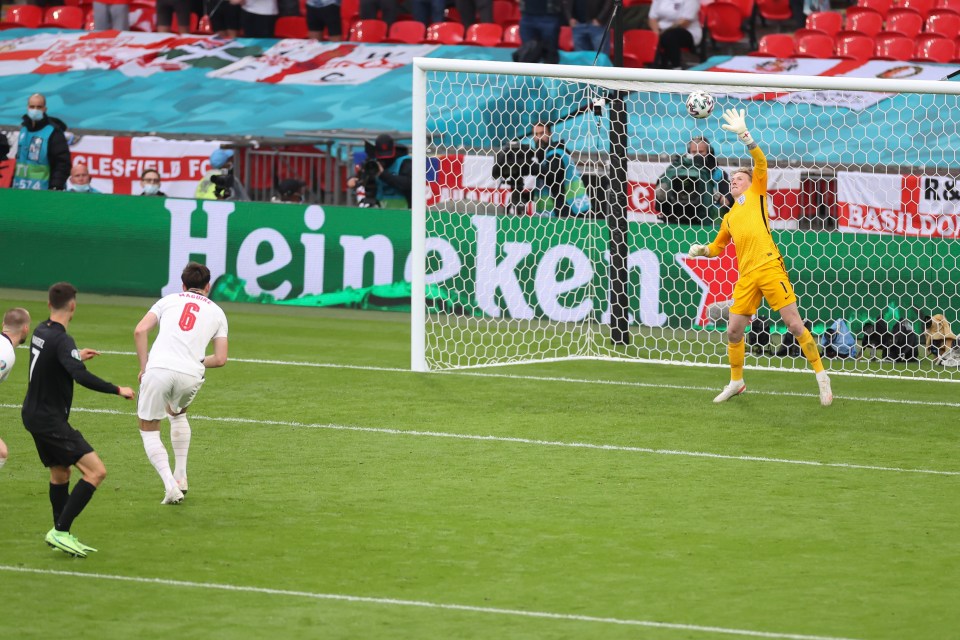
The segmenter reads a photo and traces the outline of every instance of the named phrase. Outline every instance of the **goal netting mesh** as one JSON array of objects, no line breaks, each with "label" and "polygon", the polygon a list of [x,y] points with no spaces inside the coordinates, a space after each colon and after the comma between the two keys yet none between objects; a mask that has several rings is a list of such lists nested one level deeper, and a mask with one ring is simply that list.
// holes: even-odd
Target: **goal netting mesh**
[{"label": "goal netting mesh", "polygon": [[[721,130],[723,109],[744,109],[750,130],[769,160],[768,194],[770,227],[798,296],[798,307],[824,349],[830,371],[941,380],[960,379],[956,366],[938,357],[952,345],[944,331],[927,331],[928,318],[940,314],[960,332],[957,258],[960,254],[960,99],[954,82],[796,77],[788,87],[783,76],[623,71],[616,79],[552,77],[572,68],[544,66],[532,76],[529,65],[503,65],[495,69],[423,69],[414,105],[426,145],[414,148],[426,167],[424,199],[415,196],[414,217],[422,222],[423,308],[414,313],[414,368],[433,370],[583,358],[726,366],[725,324],[738,271],[733,246],[717,259],[687,257],[689,245],[711,243],[726,209],[731,171],[750,162],[750,156],[734,134]],[[760,330],[748,334],[748,368],[805,369],[807,365],[776,315],[764,303],[756,316],[771,321],[769,343]],[[711,93],[717,104],[711,116],[697,120],[687,113],[684,100],[694,88]]]}]

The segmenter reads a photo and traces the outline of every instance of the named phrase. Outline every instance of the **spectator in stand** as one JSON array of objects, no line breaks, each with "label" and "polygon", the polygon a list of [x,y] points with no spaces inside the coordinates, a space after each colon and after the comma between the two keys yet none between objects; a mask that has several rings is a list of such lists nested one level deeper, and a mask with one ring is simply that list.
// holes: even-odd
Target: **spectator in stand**
[{"label": "spectator in stand", "polygon": [[397,0],[360,0],[360,19],[378,19],[378,11],[380,14],[379,19],[381,19],[389,25],[396,21],[398,13],[398,4]]},{"label": "spectator in stand", "polygon": [[229,39],[233,39],[239,36],[241,28],[241,9],[240,4],[234,3],[227,0],[210,0],[209,5],[208,13],[211,29],[220,37]]},{"label": "spectator in stand", "polygon": [[[445,21],[446,4],[445,0],[411,0],[411,6],[414,19],[427,25]],[[466,27],[469,26],[465,17],[463,20]],[[493,0],[482,0],[486,2],[490,2]]]},{"label": "spectator in stand", "polygon": [[172,32],[172,22],[175,14],[177,21],[178,33],[185,33],[189,32],[191,13],[191,0],[156,0],[156,28],[157,32],[166,33]]},{"label": "spectator in stand", "polygon": [[614,5],[613,0],[574,0],[571,24],[574,44],[574,50],[598,52],[602,44],[605,53],[610,52],[610,38],[605,36],[606,27],[612,14]]},{"label": "spectator in stand", "polygon": [[241,5],[241,23],[244,37],[259,38],[274,38],[275,26],[279,12],[277,0],[229,0],[232,3]]},{"label": "spectator in stand", "polygon": [[280,181],[277,186],[277,193],[271,200],[271,202],[280,203],[287,203],[302,204],[305,200],[306,183],[298,179],[291,178]]},{"label": "spectator in stand", "polygon": [[94,24],[95,31],[112,30],[128,31],[130,26],[129,21],[129,0],[98,0],[93,2]]},{"label": "spectator in stand", "polygon": [[683,69],[682,60],[682,49],[693,49],[700,43],[702,36],[702,29],[699,22],[700,0],[653,0],[650,7],[648,20],[650,29],[659,36],[655,66],[671,69]]},{"label": "spectator in stand", "polygon": [[326,29],[327,41],[342,41],[341,0],[306,0],[306,19],[308,30],[308,37],[320,41],[324,40],[324,29]]},{"label": "spectator in stand", "polygon": [[493,0],[456,0],[456,6],[464,27],[468,27],[475,23],[493,23]]},{"label": "spectator in stand", "polygon": [[141,183],[142,191],[141,195],[146,196],[159,196],[166,197],[166,194],[160,190],[161,184],[161,177],[157,169],[149,168],[143,171],[141,175]]},{"label": "spectator in stand", "polygon": [[515,61],[540,61],[550,64],[559,63],[559,38],[561,26],[571,22],[571,11],[570,0],[520,0],[519,5],[521,16],[519,26],[522,45],[515,57]]},{"label": "spectator in stand", "polygon": [[66,185],[66,190],[73,192],[96,193],[101,193],[91,186],[91,177],[87,165],[82,162],[77,162],[70,171],[70,177]]},{"label": "spectator in stand", "polygon": [[28,97],[27,112],[23,117],[19,136],[15,170],[12,188],[19,189],[46,190],[63,190],[70,174],[71,162],[71,155],[68,142],[65,134],[66,126],[64,122],[48,115],[45,96],[38,93]]}]

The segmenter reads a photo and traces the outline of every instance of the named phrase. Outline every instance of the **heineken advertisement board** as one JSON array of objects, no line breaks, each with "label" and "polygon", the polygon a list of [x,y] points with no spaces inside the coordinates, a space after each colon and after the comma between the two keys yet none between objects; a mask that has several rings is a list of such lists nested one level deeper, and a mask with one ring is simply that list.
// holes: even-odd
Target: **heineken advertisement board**
[{"label": "heineken advertisement board", "polygon": [[[410,213],[401,211],[264,203],[240,203],[151,197],[1,190],[2,257],[0,286],[43,290],[56,281],[69,280],[83,292],[153,296],[180,290],[179,273],[190,258],[207,263],[214,275],[244,286],[227,297],[304,304],[357,304],[356,292],[375,287],[401,293],[410,277]],[[502,317],[547,317],[556,321],[603,320],[606,310],[606,229],[603,221],[431,213],[428,242],[431,291],[456,297],[464,312]],[[951,240],[775,230],[805,316],[819,323],[835,318],[877,317],[891,304],[909,312],[960,307],[956,278],[942,268],[960,258],[960,243]],[[684,252],[691,243],[712,240],[714,229],[631,222],[629,260],[631,313],[634,321],[651,326],[689,327],[707,324],[707,307],[728,298],[737,275],[732,252],[718,259],[688,259]]]}]

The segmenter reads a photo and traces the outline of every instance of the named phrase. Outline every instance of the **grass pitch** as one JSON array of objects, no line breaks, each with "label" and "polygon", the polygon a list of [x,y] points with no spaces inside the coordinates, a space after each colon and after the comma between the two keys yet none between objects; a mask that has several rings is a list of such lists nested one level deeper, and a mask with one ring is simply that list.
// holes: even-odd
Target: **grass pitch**
[{"label": "grass pitch", "polygon": [[[162,484],[143,454],[132,403],[76,387],[72,422],[96,448],[108,467],[107,479],[72,531],[100,552],[78,561],[45,547],[42,536],[51,526],[46,475],[18,415],[28,370],[26,350],[0,393],[0,432],[12,455],[0,475],[0,605],[6,638],[44,638],[69,633],[78,638],[490,638],[665,639],[775,638],[936,639],[960,637],[960,492],[956,384],[834,377],[835,405],[821,409],[812,374],[747,371],[748,393],[720,407],[710,402],[728,375],[721,369],[591,362],[515,366],[448,374],[410,374],[407,317],[394,314],[228,306],[232,362],[212,372],[191,411],[190,491],[184,505],[161,506]],[[113,383],[136,386],[132,328],[153,301],[81,295],[71,331],[80,346],[107,351],[87,366]],[[47,317],[43,294],[3,291],[2,306],[24,305],[37,321]]]}]

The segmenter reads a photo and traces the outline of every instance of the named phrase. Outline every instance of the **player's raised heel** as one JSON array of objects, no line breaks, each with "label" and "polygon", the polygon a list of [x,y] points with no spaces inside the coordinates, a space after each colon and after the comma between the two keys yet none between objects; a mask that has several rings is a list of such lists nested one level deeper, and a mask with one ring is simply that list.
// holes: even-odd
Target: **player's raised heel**
[{"label": "player's raised heel", "polygon": [[166,493],[165,497],[161,503],[162,505],[173,504],[180,504],[184,498],[184,494],[179,488],[175,487],[167,492]]},{"label": "player's raised heel", "polygon": [[176,479],[177,484],[182,493],[184,497],[188,494],[188,482],[186,476]]},{"label": "player's raised heel", "polygon": [[721,393],[716,396],[713,401],[715,403],[721,403],[744,392],[746,388],[745,382],[742,380],[732,381],[725,386],[721,392]]},{"label": "player's raised heel", "polygon": [[45,535],[45,542],[53,548],[78,558],[86,558],[86,553],[79,542],[68,532],[62,532],[53,528]]},{"label": "player's raised heel", "polygon": [[830,406],[833,400],[833,396],[829,377],[825,370],[824,372],[817,373],[816,376],[819,388],[819,397],[822,406]]}]

